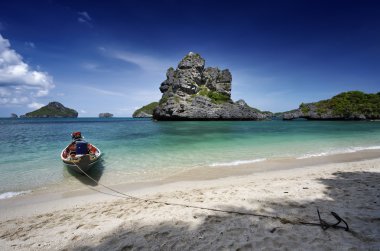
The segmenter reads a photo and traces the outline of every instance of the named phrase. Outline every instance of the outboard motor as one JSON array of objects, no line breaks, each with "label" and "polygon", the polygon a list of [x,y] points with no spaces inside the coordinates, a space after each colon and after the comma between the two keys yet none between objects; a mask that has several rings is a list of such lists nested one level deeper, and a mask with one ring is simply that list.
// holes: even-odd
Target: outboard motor
[{"label": "outboard motor", "polygon": [[76,146],[76,153],[77,155],[81,155],[88,154],[88,147],[87,142],[83,141],[77,141],[75,142]]}]

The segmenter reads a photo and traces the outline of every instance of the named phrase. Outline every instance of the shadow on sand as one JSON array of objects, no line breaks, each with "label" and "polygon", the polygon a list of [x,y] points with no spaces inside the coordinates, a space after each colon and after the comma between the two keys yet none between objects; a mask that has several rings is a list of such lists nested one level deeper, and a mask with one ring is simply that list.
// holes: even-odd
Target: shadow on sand
[{"label": "shadow on sand", "polygon": [[[324,220],[332,223],[336,220],[331,216],[330,211],[334,211],[347,221],[350,227],[349,232],[339,229],[329,229],[325,232],[318,226],[295,225],[269,218],[244,215],[221,213],[204,210],[156,204],[150,202],[126,201],[121,200],[117,206],[111,205],[109,210],[117,215],[119,210],[123,215],[123,221],[115,228],[101,236],[102,242],[98,244],[83,241],[80,247],[76,246],[73,250],[256,250],[271,250],[275,249],[286,250],[308,250],[312,249],[325,250],[356,250],[365,249],[378,250],[380,246],[380,173],[372,172],[335,172],[331,178],[320,179],[316,181],[324,187],[323,195],[311,196],[318,199],[301,200],[296,194],[290,194],[284,191],[284,195],[274,201],[257,201],[255,197],[250,197],[249,190],[255,190],[255,184],[251,184],[240,190],[231,190],[226,192],[229,196],[238,193],[247,199],[241,205],[222,205],[216,206],[221,209],[263,214],[268,214],[293,219],[302,219],[313,222],[318,222],[316,208],[318,207]],[[157,216],[157,220],[144,221],[144,215],[151,214],[155,215],[155,209],[164,207],[168,212]],[[296,190],[300,193],[306,189],[311,193],[313,188],[302,182]],[[146,207],[142,212],[134,208],[133,204]],[[188,204],[200,204],[189,200]],[[186,193],[181,196],[186,200]],[[202,193],[198,198],[202,200]],[[182,213],[177,215],[178,210]],[[259,210],[257,204],[261,205]]]},{"label": "shadow on sand", "polygon": [[[105,168],[104,161],[105,160],[101,159],[91,167],[89,171],[86,172],[88,175],[98,182],[103,174]],[[78,180],[85,185],[92,186],[94,187],[97,186],[97,183],[90,179],[85,175],[74,170],[69,166],[65,165],[65,168],[67,168],[68,173],[73,176]]]}]

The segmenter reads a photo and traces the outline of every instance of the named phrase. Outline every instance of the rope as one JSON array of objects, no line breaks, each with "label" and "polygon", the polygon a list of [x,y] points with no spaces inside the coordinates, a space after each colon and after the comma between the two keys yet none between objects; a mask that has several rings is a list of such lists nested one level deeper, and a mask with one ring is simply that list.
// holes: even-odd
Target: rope
[{"label": "rope", "polygon": [[[215,208],[205,207],[194,205],[170,202],[158,201],[150,199],[145,199],[121,192],[103,184],[94,179],[80,168],[77,164],[73,162],[74,165],[85,175],[91,180],[97,184],[120,195],[109,194],[104,192],[100,192],[110,195],[124,198],[128,198],[146,202],[151,202],[151,203],[167,205],[198,209],[210,211],[226,213],[230,214],[245,215],[250,216],[267,218],[279,221],[283,224],[302,225],[314,226],[318,226],[325,230],[331,227],[334,228],[342,228],[346,231],[350,231],[349,230],[347,223],[334,212],[330,212],[338,221],[338,223],[330,224],[325,221],[321,219],[320,214],[318,208],[317,210],[320,223],[309,222],[302,220],[292,220],[282,217],[270,215],[252,213],[233,210],[228,210]],[[337,225],[342,221],[345,223],[346,227],[339,226]]]}]

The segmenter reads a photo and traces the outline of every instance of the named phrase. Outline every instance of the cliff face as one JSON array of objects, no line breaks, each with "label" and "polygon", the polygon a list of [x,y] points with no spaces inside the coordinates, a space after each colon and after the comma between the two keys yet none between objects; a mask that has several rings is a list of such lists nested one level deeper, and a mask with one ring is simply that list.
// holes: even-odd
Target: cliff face
[{"label": "cliff face", "polygon": [[167,79],[161,84],[160,89],[163,95],[153,113],[153,118],[159,120],[261,120],[267,118],[268,114],[250,107],[242,100],[235,102],[231,101],[231,89],[232,75],[228,69],[222,70],[210,67],[205,68],[205,60],[198,54],[191,52],[183,58],[178,65],[177,69],[169,68],[166,75]]},{"label": "cliff face", "polygon": [[368,94],[358,91],[352,91],[339,94],[330,99],[317,102],[304,104],[302,103],[298,109],[283,113],[283,120],[289,120],[301,118],[311,120],[355,120],[376,119],[380,119],[380,93],[374,94]]},{"label": "cliff face", "polygon": [[56,102],[50,102],[49,104],[39,109],[29,113],[27,113],[23,116],[21,117],[32,118],[75,118],[78,116],[78,112],[72,109],[66,107],[61,104],[62,103]]}]

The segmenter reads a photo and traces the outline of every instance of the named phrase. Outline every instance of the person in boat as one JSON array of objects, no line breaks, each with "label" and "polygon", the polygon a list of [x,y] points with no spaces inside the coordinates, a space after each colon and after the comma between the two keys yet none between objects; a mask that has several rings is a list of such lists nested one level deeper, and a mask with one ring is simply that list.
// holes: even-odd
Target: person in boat
[{"label": "person in boat", "polygon": [[64,155],[68,156],[69,155],[74,156],[78,154],[95,154],[97,150],[96,149],[96,148],[89,143],[85,141],[81,134],[81,132],[77,131],[79,132],[74,132],[71,134],[72,138],[72,142],[66,149],[66,154]]}]

